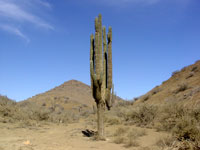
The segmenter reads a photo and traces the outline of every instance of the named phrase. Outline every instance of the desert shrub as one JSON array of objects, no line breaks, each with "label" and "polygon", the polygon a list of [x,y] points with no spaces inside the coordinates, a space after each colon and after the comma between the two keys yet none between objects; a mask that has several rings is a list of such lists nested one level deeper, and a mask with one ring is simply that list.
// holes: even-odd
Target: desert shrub
[{"label": "desert shrub", "polygon": [[132,129],[132,130],[129,134],[136,139],[137,138],[143,136],[147,134],[145,129]]},{"label": "desert shrub", "polygon": [[105,116],[105,123],[107,123],[109,125],[116,125],[121,124],[121,121],[119,117],[113,116]]},{"label": "desert shrub", "polygon": [[137,97],[133,98],[133,101],[137,101],[139,98],[140,97]]},{"label": "desert shrub", "polygon": [[179,84],[177,88],[174,92],[176,94],[183,91],[187,90],[189,88],[187,83],[182,83],[180,84]]},{"label": "desert shrub", "polygon": [[179,142],[176,146],[178,150],[199,150],[200,148],[200,143],[198,142],[193,142],[185,140],[186,141],[183,141]]},{"label": "desert shrub", "polygon": [[198,70],[198,66],[193,66],[191,70],[192,71],[197,71]]},{"label": "desert shrub", "polygon": [[14,117],[19,120],[25,120],[29,119],[33,120],[40,121],[48,120],[49,118],[50,111],[47,109],[41,106],[40,106],[34,102],[27,102],[19,106],[20,111],[19,111],[17,115],[15,116]]},{"label": "desert shrub", "polygon": [[168,103],[172,103],[176,102],[176,97],[174,96],[169,96],[165,98],[164,101]]},{"label": "desert shrub", "polygon": [[44,103],[41,105],[45,107],[46,105],[46,103]]},{"label": "desert shrub", "polygon": [[190,72],[185,78],[187,79],[193,77],[194,76],[194,72]]},{"label": "desert shrub", "polygon": [[133,105],[134,101],[122,100],[123,101],[119,101],[116,105],[116,107],[124,107],[128,106]]},{"label": "desert shrub", "polygon": [[172,71],[172,76],[173,76],[179,73],[181,71],[177,70],[173,72]]},{"label": "desert shrub", "polygon": [[160,149],[165,150],[165,149],[168,150],[199,150],[200,148],[200,143],[198,142],[194,142],[186,140],[181,141],[177,141],[177,139],[175,137],[169,136],[158,140],[156,144]]},{"label": "desert shrub", "polygon": [[113,141],[113,142],[117,144],[121,144],[125,142],[126,140],[126,138],[122,136],[116,136]]},{"label": "desert shrub", "polygon": [[124,127],[119,127],[114,134],[114,140],[113,142],[117,144],[123,144],[121,143],[126,144],[123,146],[128,147],[134,147],[139,146],[139,143],[135,140],[139,137],[146,135],[146,130],[142,129],[138,130],[139,129],[132,129],[130,132],[130,128]]},{"label": "desert shrub", "polygon": [[56,123],[68,123],[77,122],[79,120],[79,116],[72,112],[64,111],[60,114],[55,113],[51,113],[49,116],[49,119],[47,119],[51,122]]},{"label": "desert shrub", "polygon": [[132,136],[128,136],[127,142],[126,142],[124,146],[128,148],[129,147],[138,147],[139,145],[139,144]]},{"label": "desert shrub", "polygon": [[5,105],[11,106],[16,105],[16,102],[12,100],[11,100],[6,96],[4,96],[0,95],[0,106],[7,106]]},{"label": "desert shrub", "polygon": [[147,100],[151,97],[147,94],[143,96],[142,99],[143,102],[147,101]]},{"label": "desert shrub", "polygon": [[175,145],[176,139],[175,138],[171,136],[167,136],[167,137],[162,138],[157,141],[156,144],[157,146],[162,148],[163,149],[167,147],[171,147],[171,148]]},{"label": "desert shrub", "polygon": [[192,89],[191,90],[189,93],[189,96],[192,96],[197,93],[200,92],[200,86],[196,86],[198,87],[195,87]]},{"label": "desert shrub", "polygon": [[191,118],[193,118],[198,122],[200,122],[200,106],[196,106],[198,107],[192,109],[192,111],[190,111],[189,116],[190,114]]},{"label": "desert shrub", "polygon": [[113,135],[114,136],[121,136],[126,134],[129,130],[129,128],[127,127],[121,127],[117,128],[117,129]]},{"label": "desert shrub", "polygon": [[200,131],[198,127],[197,128],[197,123],[195,119],[191,118],[188,116],[184,116],[184,117],[180,119],[172,130],[172,132],[180,141],[185,140],[196,141],[200,141]]},{"label": "desert shrub", "polygon": [[141,104],[143,105],[139,105],[129,112],[126,117],[127,118],[126,121],[132,123],[139,125],[143,125],[144,126],[148,125],[148,126],[152,123],[156,116],[157,112],[157,106],[149,105],[145,104]]},{"label": "desert shrub", "polygon": [[164,105],[160,107],[159,111],[159,115],[157,116],[157,120],[160,124],[160,126],[156,126],[156,129],[164,131],[171,131],[173,127],[174,128],[177,123],[177,121],[188,113],[188,109],[187,109],[181,105],[178,105],[174,102],[172,102],[168,104],[164,104]]},{"label": "desert shrub", "polygon": [[157,85],[154,89],[153,88],[151,92],[152,94],[153,95],[154,95],[161,91],[161,88],[158,86]]},{"label": "desert shrub", "polygon": [[12,100],[11,100],[5,96],[1,96],[0,94],[0,118],[2,115],[3,120],[2,118],[2,122],[6,123],[9,122],[13,122],[14,120],[12,118],[16,113],[18,110],[16,106],[16,102]]},{"label": "desert shrub", "polygon": [[80,116],[86,118],[90,116],[90,114],[94,113],[91,111],[93,110],[84,110],[80,112]]},{"label": "desert shrub", "polygon": [[113,142],[117,144],[121,144],[125,142],[126,140],[126,138],[124,137],[129,130],[129,128],[125,127],[121,127],[117,128],[117,129],[114,133],[114,135],[113,133],[114,138]]}]

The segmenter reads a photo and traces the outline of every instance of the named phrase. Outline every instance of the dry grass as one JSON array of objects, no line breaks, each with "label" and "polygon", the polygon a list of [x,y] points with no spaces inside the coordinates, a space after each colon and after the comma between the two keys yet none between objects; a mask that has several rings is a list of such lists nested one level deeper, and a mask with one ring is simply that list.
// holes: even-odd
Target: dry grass
[{"label": "dry grass", "polygon": [[130,136],[129,138],[128,136],[128,141],[126,142],[124,146],[128,148],[129,147],[138,147],[139,145],[139,143],[134,139]]},{"label": "dry grass", "polygon": [[126,138],[122,136],[118,136],[114,138],[113,142],[117,144],[123,144],[126,140]]},{"label": "dry grass", "polygon": [[[179,143],[179,148],[186,141],[190,141],[190,145],[193,145],[193,148],[197,147],[197,144],[200,139],[200,106],[196,106],[195,108],[190,108],[175,101],[169,101],[161,105],[139,104],[132,105],[132,104],[120,106],[113,109],[111,111],[108,115],[116,116],[124,125],[135,125],[145,127],[149,127],[157,129],[159,131],[167,131],[168,133],[172,133],[173,137],[163,139],[159,141],[161,145],[165,145],[165,147],[172,147],[173,142]],[[137,138],[145,135],[145,131],[139,131],[125,128],[121,128],[117,129],[114,135],[114,143],[122,143],[125,145],[131,145],[131,142],[136,143]]]},{"label": "dry grass", "polygon": [[38,105],[37,103],[33,102],[24,102],[19,104],[11,100],[4,96],[0,96],[0,121],[5,123],[9,122],[13,123],[16,122],[20,122],[20,123],[22,127],[31,126],[35,126],[35,125],[43,122],[62,123],[66,124],[76,122],[78,122],[80,117],[85,118],[87,118],[91,113],[92,115],[92,111],[88,110],[88,108],[81,106],[83,110],[79,111],[78,109],[72,109],[68,110],[64,109],[61,105],[53,103],[49,106],[44,105]]},{"label": "dry grass", "polygon": [[187,83],[181,83],[180,85],[179,83],[175,91],[174,92],[175,94],[179,94],[177,93],[182,92],[188,89],[189,87]]},{"label": "dry grass", "polygon": [[142,136],[146,135],[146,130],[144,129],[139,129],[141,130],[133,128],[131,129],[127,127],[120,127],[115,131],[114,135],[113,133],[114,138],[113,142],[117,144],[124,144],[124,146],[128,148],[129,147],[138,147],[139,145],[139,143],[137,141],[138,138]]},{"label": "dry grass", "polygon": [[113,135],[113,136],[117,136],[116,137],[125,135],[130,129],[131,128],[125,127],[121,127],[117,128],[117,129]]},{"label": "dry grass", "polygon": [[105,116],[105,123],[107,123],[107,125],[116,125],[121,124],[121,121],[119,117],[115,116]]},{"label": "dry grass", "polygon": [[176,139],[175,138],[171,136],[166,136],[168,137],[165,137],[161,139],[159,139],[156,143],[157,146],[162,148],[163,149],[169,147],[173,147],[175,145]]},{"label": "dry grass", "polygon": [[180,141],[185,140],[193,141],[195,142],[200,141],[200,134],[199,125],[195,119],[190,116],[184,116],[184,117],[179,119],[175,126],[172,130],[172,132]]}]

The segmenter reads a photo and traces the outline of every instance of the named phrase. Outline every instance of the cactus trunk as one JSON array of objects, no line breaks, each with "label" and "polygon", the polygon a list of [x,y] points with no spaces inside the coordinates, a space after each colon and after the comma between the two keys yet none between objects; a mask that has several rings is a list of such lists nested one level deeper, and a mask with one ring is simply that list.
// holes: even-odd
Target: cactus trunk
[{"label": "cactus trunk", "polygon": [[94,98],[97,105],[97,117],[98,139],[104,139],[105,135],[104,134],[104,117],[105,107],[106,105],[109,111],[112,105],[111,94],[112,85],[112,29],[113,28],[109,27],[109,30],[106,41],[106,29],[104,26],[102,29],[102,17],[100,14],[95,20],[95,37],[91,34],[90,41],[90,70],[91,82],[91,86],[93,97]]},{"label": "cactus trunk", "polygon": [[104,130],[104,115],[105,107],[104,103],[98,103],[97,106],[97,119],[98,117],[97,121],[98,135],[98,139],[100,140],[104,140],[105,139]]}]

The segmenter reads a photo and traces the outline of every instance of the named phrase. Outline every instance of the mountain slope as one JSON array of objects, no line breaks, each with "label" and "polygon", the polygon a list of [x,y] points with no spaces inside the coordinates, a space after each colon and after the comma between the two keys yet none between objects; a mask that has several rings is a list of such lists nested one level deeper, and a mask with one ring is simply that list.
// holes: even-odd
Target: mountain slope
[{"label": "mountain slope", "polygon": [[30,102],[35,102],[38,104],[48,106],[48,105],[57,104],[61,105],[65,108],[77,107],[75,106],[80,105],[91,107],[94,105],[94,101],[92,97],[91,90],[89,86],[79,81],[75,80],[70,80],[57,87],[54,88],[46,92],[39,94],[28,99],[23,102],[25,102],[29,101]]},{"label": "mountain slope", "polygon": [[185,67],[178,71],[173,72],[171,78],[166,81],[165,81],[159,86],[157,86],[147,93],[137,99],[136,103],[150,103],[154,104],[158,103],[159,104],[165,102],[180,102],[186,104],[191,104],[191,106],[195,105],[200,103],[200,61],[197,61],[195,64]]}]

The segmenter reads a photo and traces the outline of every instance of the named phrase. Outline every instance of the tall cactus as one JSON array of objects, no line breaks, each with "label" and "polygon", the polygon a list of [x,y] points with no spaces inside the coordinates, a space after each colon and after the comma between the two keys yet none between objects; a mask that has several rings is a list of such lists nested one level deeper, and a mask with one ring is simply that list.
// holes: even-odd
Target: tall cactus
[{"label": "tall cactus", "polygon": [[[91,33],[90,40],[90,70],[91,82],[91,86],[93,97],[94,98],[97,105],[97,117],[98,135],[98,139],[104,139],[104,119],[105,105],[109,111],[112,106],[112,102],[113,94],[111,97],[111,88],[113,93],[113,91],[112,86],[113,88],[112,79],[112,29],[110,26],[109,29],[106,41],[106,29],[104,26],[102,29],[102,18],[101,13],[99,16],[95,18],[95,36]],[[103,37],[103,42],[102,40]]]}]

